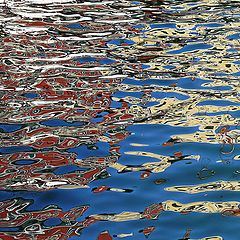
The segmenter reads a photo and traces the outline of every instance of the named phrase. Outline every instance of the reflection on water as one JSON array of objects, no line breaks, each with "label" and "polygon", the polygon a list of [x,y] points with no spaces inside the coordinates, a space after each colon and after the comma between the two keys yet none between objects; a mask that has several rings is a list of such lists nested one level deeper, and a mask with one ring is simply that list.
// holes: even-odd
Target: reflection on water
[{"label": "reflection on water", "polygon": [[44,0],[0,0],[1,45],[0,84],[0,181],[1,196],[0,219],[0,239],[28,239],[59,239],[110,240],[114,238],[165,240],[173,239],[238,240],[240,236],[236,231],[240,214],[240,204],[238,194],[240,187],[238,162],[240,137],[239,118],[240,108],[239,97],[239,78],[240,74],[239,49],[240,5],[238,1],[205,0],[165,1],[154,1]]}]

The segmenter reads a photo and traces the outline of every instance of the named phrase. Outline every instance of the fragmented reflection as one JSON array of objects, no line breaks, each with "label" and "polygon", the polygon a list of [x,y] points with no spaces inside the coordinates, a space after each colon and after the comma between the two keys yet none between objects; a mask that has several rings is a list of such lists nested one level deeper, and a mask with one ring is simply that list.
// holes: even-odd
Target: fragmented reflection
[{"label": "fragmented reflection", "polygon": [[[124,238],[161,240],[178,239],[221,240],[225,239],[238,240],[239,236],[236,232],[238,218],[230,218],[240,215],[240,205],[238,201],[239,181],[240,106],[239,61],[239,16],[240,4],[236,1],[207,0],[161,1],[144,0],[138,1],[123,0],[117,1],[81,0],[0,0],[0,28],[1,34],[0,57],[0,188],[1,192],[0,221],[0,239],[60,239],[90,239],[107,240]],[[207,226],[208,218],[218,225]]]}]

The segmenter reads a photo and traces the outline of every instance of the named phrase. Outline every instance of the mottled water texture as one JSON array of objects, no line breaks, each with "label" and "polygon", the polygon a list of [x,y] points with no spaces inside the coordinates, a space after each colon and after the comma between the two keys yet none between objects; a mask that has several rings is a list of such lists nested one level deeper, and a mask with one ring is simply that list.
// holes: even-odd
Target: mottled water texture
[{"label": "mottled water texture", "polygon": [[164,1],[90,0],[0,0],[0,53],[1,57],[0,72],[0,240],[65,240],[69,239],[96,240],[126,239],[142,240],[147,238],[153,240],[240,240],[238,229],[240,222],[240,170],[239,161],[240,128],[239,124],[240,108],[239,82],[240,70],[239,50],[240,46],[240,2],[228,0],[168,0]]}]

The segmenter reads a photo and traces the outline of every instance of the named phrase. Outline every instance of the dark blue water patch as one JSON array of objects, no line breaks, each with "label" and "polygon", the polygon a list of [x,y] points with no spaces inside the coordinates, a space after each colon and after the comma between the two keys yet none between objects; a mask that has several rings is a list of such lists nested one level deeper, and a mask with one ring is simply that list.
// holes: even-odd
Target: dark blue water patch
[{"label": "dark blue water patch", "polygon": [[212,90],[223,91],[227,91],[232,89],[232,87],[228,86],[214,86],[212,87],[204,87],[204,89],[209,90],[207,89]]},{"label": "dark blue water patch", "polygon": [[207,80],[199,78],[195,78],[193,82],[193,79],[188,77],[189,78],[183,78],[179,81],[177,82],[177,86],[182,88],[189,89],[205,89],[220,90],[228,90],[233,89],[229,86],[223,86],[213,87],[209,87],[201,86],[206,83],[210,83],[212,82],[211,80]]},{"label": "dark blue water patch", "polygon": [[[111,178],[103,179],[95,182],[91,182],[90,185],[91,189],[98,186],[108,186],[114,188],[125,188],[134,190],[130,194],[114,192],[110,191],[106,191],[102,193],[92,193],[92,199],[95,203],[94,207],[97,209],[99,213],[119,213],[126,210],[135,211],[140,211],[144,210],[147,205],[149,205],[150,200],[151,196],[150,195],[146,196],[141,196],[140,190],[137,190],[140,185],[145,183],[140,179],[140,172],[124,173],[119,174],[114,170],[109,170],[110,175],[111,173]],[[138,202],[132,201],[132,199],[138,199]],[[111,202],[114,203],[116,204],[111,204]],[[118,204],[120,202],[123,204]]]},{"label": "dark blue water patch", "polygon": [[13,147],[8,147],[0,148],[0,153],[5,154],[9,154],[19,152],[24,152],[24,151],[28,152],[33,150],[33,148],[25,146],[11,146]]},{"label": "dark blue water patch", "polygon": [[21,95],[30,99],[38,98],[41,96],[39,94],[35,93],[24,93],[26,94]]},{"label": "dark blue water patch", "polygon": [[133,78],[126,78],[126,80],[125,78],[123,82],[124,84],[133,85],[141,85],[139,86],[144,85],[142,84],[146,81],[144,80],[142,80],[140,81]]},{"label": "dark blue water patch", "polygon": [[114,108],[112,109],[116,108],[115,109],[120,108],[122,107],[122,103],[117,101],[112,101],[110,107],[110,108]]},{"label": "dark blue water patch", "polygon": [[83,30],[84,29],[88,29],[88,27],[83,26],[79,23],[72,23],[65,26],[68,28],[75,29],[79,29]]},{"label": "dark blue water patch", "polygon": [[206,100],[204,101],[203,101],[197,104],[197,105],[202,106],[207,105],[222,106],[240,106],[240,103],[228,101],[229,100]]},{"label": "dark blue water patch", "polygon": [[92,150],[87,147],[88,146],[82,145],[76,148],[72,148],[66,151],[68,152],[72,152],[77,153],[79,159],[83,159],[92,156],[96,156],[100,157],[105,156],[109,154],[109,144],[104,142],[99,142],[91,146],[95,146],[97,148]]},{"label": "dark blue water patch", "polygon": [[143,94],[142,92],[127,92],[119,91],[117,92],[112,95],[113,97],[120,98],[120,99],[125,97],[129,96],[141,99],[141,98]]},{"label": "dark blue water patch", "polygon": [[239,77],[240,75],[240,70],[239,72],[233,73],[232,76],[236,76]]},{"label": "dark blue water patch", "polygon": [[107,64],[112,64],[116,62],[115,60],[108,58],[103,58],[105,59],[101,59],[99,62],[99,63],[104,65]]},{"label": "dark blue water patch", "polygon": [[65,174],[71,172],[83,170],[87,170],[85,169],[77,167],[79,166],[73,165],[70,165],[66,166],[58,167],[58,168],[54,170],[54,173],[58,175]]},{"label": "dark blue water patch", "polygon": [[15,228],[9,227],[10,228],[5,227],[1,227],[0,230],[0,232],[15,232],[19,231],[19,228]]},{"label": "dark blue water patch", "polygon": [[18,160],[13,163],[16,165],[30,165],[37,162],[36,160],[27,160],[21,159],[23,160]]},{"label": "dark blue water patch", "polygon": [[82,58],[77,58],[77,61],[81,62],[79,63],[84,63],[95,62],[97,59],[94,57],[80,57]]},{"label": "dark blue water patch", "polygon": [[196,24],[196,27],[203,26],[207,27],[208,28],[217,28],[225,26],[223,25],[225,24],[217,23],[206,23],[204,24]]},{"label": "dark blue water patch", "polygon": [[93,118],[89,121],[92,123],[99,123],[103,121],[105,119],[102,117],[97,117]]},{"label": "dark blue water patch", "polygon": [[202,59],[198,57],[197,57],[193,57],[192,61],[194,62],[198,62]]},{"label": "dark blue water patch", "polygon": [[16,197],[16,193],[15,192],[5,191],[0,191],[0,197],[1,201],[6,201],[4,200],[10,199]]},{"label": "dark blue water patch", "polygon": [[232,40],[239,40],[240,38],[240,33],[237,33],[230,35],[226,37],[227,39]]},{"label": "dark blue water patch", "polygon": [[150,65],[145,64],[141,64],[142,69],[146,69],[150,68]]},{"label": "dark blue water patch", "polygon": [[[140,165],[145,163],[146,162],[154,161],[157,162],[160,160],[147,156],[138,156],[129,154],[125,154],[125,151],[124,153],[121,157],[118,162],[123,164],[126,165]],[[126,152],[135,150],[134,151],[146,151],[149,152],[149,148],[145,147],[137,148],[129,145],[129,146],[125,148]],[[140,176],[141,172],[136,172],[134,173],[137,177],[137,180]],[[123,175],[122,178],[124,178],[125,174],[132,174],[130,173],[120,173],[118,174]]]},{"label": "dark blue water patch", "polygon": [[82,113],[86,110],[83,109],[76,109],[77,112]]},{"label": "dark blue water patch", "polygon": [[[153,23],[155,24],[150,24],[151,29],[159,29],[172,28],[176,28],[176,24],[174,23]],[[148,31],[150,30],[145,30]]]},{"label": "dark blue water patch", "polygon": [[73,122],[69,122],[64,120],[56,119],[52,119],[54,120],[50,120],[42,121],[41,124],[47,126],[51,127],[60,126],[83,126],[84,124],[84,123],[79,121]]},{"label": "dark blue water patch", "polygon": [[51,218],[45,221],[44,222],[43,224],[47,227],[57,226],[57,225],[61,224],[61,220],[57,218]]},{"label": "dark blue water patch", "polygon": [[183,53],[188,52],[199,50],[202,50],[212,48],[212,45],[203,43],[200,43],[196,44],[189,44],[181,48],[182,49],[167,52],[167,54],[179,54]]},{"label": "dark blue water patch", "polygon": [[165,66],[163,66],[163,68],[168,69],[175,69],[176,67],[177,66],[167,65]]},{"label": "dark blue water patch", "polygon": [[132,1],[131,4],[133,4],[138,5],[142,3],[137,1],[136,1]]},{"label": "dark blue water patch", "polygon": [[178,93],[172,92],[152,92],[151,96],[155,98],[161,98],[159,99],[168,98],[176,98],[180,100],[185,100],[189,98],[189,96]]},{"label": "dark blue water patch", "polygon": [[[47,206],[52,204],[56,205],[60,207],[65,211],[68,211],[70,208],[85,204],[90,204],[90,203],[94,204],[94,201],[91,201],[91,196],[92,198],[91,191],[88,189],[71,189],[67,190],[67,195],[65,189],[60,189],[62,190],[56,190],[45,192],[36,192],[34,197],[33,198],[35,201],[34,205],[30,206],[30,209],[41,209]],[[87,216],[90,214],[95,214],[91,211],[91,207],[87,212],[87,213],[88,214],[83,216]],[[65,200],[64,202],[63,204],[63,200]]]},{"label": "dark blue water patch", "polygon": [[2,129],[4,132],[13,132],[18,130],[22,128],[22,125],[18,124],[0,124],[0,133]]}]

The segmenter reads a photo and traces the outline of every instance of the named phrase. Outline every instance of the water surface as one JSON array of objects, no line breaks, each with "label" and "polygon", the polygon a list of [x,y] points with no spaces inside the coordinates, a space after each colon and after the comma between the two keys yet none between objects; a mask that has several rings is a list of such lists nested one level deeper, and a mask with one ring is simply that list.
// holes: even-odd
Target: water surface
[{"label": "water surface", "polygon": [[239,15],[240,5],[238,1],[205,0],[165,1],[119,1],[23,0],[0,0],[0,21],[1,25],[0,106],[0,194],[1,206],[0,225],[0,239],[60,239],[106,240],[115,239],[136,239],[167,240],[171,239],[238,240],[240,236],[237,231],[240,213],[239,150],[240,133],[239,122]]}]

